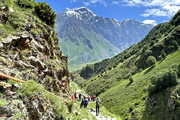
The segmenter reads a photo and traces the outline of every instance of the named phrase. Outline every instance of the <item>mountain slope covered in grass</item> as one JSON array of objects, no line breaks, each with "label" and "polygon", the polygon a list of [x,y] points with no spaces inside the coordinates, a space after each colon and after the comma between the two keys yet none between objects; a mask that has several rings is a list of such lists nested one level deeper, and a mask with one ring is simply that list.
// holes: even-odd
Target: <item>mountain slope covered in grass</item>
[{"label": "mountain slope covered in grass", "polygon": [[90,64],[78,71],[81,77],[85,78],[88,82],[79,82],[79,84],[85,89],[88,94],[93,95],[98,95],[102,100],[105,107],[112,112],[119,115],[126,120],[156,120],[171,119],[178,120],[180,116],[179,116],[178,112],[180,112],[179,106],[179,102],[180,91],[179,87],[180,69],[180,52],[179,48],[180,40],[180,11],[178,11],[174,17],[168,22],[160,24],[154,27],[149,33],[143,40],[110,59],[106,59],[100,62],[94,64]]}]

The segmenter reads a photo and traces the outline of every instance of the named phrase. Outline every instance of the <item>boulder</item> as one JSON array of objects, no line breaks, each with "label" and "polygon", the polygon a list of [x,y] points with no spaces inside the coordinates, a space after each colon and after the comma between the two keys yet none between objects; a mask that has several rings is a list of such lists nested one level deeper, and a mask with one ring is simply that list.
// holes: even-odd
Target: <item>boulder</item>
[{"label": "boulder", "polygon": [[10,13],[11,12],[14,12],[13,8],[9,8]]},{"label": "boulder", "polygon": [[15,61],[14,66],[20,69],[35,68],[31,65],[29,65],[25,63],[21,60],[17,61]]},{"label": "boulder", "polygon": [[32,40],[32,42],[34,49],[38,49],[41,53],[44,49],[44,47],[38,42],[34,40]]},{"label": "boulder", "polygon": [[0,41],[0,49],[3,48],[3,45]]},{"label": "boulder", "polygon": [[49,100],[44,100],[39,94],[35,94],[29,97],[30,103],[26,106],[28,106],[28,110],[30,114],[30,119],[36,120],[40,120],[45,119],[50,120],[55,119],[56,115],[53,110],[53,108],[48,104],[50,103]]},{"label": "boulder", "polygon": [[78,116],[80,115],[80,112],[75,111],[75,115]]},{"label": "boulder", "polygon": [[168,106],[169,111],[171,111],[175,110],[176,102],[176,101],[175,97],[170,97],[168,100],[167,104]]},{"label": "boulder", "polygon": [[33,56],[29,57],[30,64],[32,65],[40,70],[45,70],[45,66],[40,60],[39,61],[36,57]]},{"label": "boulder", "polygon": [[91,112],[95,112],[97,111],[93,108],[91,108]]},{"label": "boulder", "polygon": [[[14,116],[18,113],[22,113],[22,117],[21,115],[22,119],[24,117],[25,119],[28,114],[27,110],[25,106],[22,101],[18,100],[13,100],[11,101],[6,101],[10,104],[8,104],[4,106],[0,106],[1,115],[3,115],[7,116],[9,120],[12,120],[10,119],[14,117],[12,116]],[[21,104],[21,106],[19,109],[18,105]]]},{"label": "boulder", "polygon": [[11,89],[12,91],[16,91],[17,89],[21,89],[21,87],[17,84],[13,84]]}]

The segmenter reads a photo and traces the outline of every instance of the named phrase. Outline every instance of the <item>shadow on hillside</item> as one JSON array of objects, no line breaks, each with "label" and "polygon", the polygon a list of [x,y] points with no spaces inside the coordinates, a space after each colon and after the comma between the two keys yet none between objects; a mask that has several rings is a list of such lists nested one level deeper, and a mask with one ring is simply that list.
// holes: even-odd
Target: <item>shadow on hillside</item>
[{"label": "shadow on hillside", "polygon": [[[164,112],[163,108],[164,109],[163,107],[157,107],[161,105],[158,101],[159,97],[159,96],[160,95],[156,94],[152,96],[143,97],[145,98],[142,100],[145,100],[145,108],[141,110],[142,112],[142,119],[140,120],[157,120],[157,118],[159,118],[161,117],[157,115],[159,115],[159,111],[163,110]],[[162,118],[158,120],[164,120]]]},{"label": "shadow on hillside", "polygon": [[133,82],[129,82],[126,87],[126,88],[130,86],[132,83]]},{"label": "shadow on hillside", "polygon": [[150,72],[155,66],[154,64],[153,66],[152,66],[143,73],[146,74]]},{"label": "shadow on hillside", "polygon": [[166,59],[161,59],[159,63],[161,63]]}]

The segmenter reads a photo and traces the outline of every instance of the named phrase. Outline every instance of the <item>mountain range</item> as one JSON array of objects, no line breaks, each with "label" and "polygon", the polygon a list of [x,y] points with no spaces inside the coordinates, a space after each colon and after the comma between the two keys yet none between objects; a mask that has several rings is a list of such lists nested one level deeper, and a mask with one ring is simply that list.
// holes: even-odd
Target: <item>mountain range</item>
[{"label": "mountain range", "polygon": [[83,64],[95,62],[101,60],[105,58],[109,58],[124,50],[133,44],[139,42],[153,27],[153,25],[149,24],[145,24],[138,21],[134,19],[127,19],[123,21],[118,21],[112,18],[104,18],[100,16],[95,15],[92,11],[85,7],[84,7],[69,10],[65,10],[57,14],[56,23],[56,29],[55,29],[58,35],[59,41],[59,45],[64,54],[68,56],[69,60],[69,69],[71,70],[75,70],[82,66]]}]

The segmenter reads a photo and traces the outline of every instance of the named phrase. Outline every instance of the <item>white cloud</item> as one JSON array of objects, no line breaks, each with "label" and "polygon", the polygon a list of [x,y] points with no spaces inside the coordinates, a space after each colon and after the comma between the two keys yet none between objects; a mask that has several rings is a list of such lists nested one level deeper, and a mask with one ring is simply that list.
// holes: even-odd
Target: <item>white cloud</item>
[{"label": "white cloud", "polygon": [[146,9],[144,14],[142,14],[140,15],[146,17],[151,16],[168,16],[167,12],[159,10],[160,9]]},{"label": "white cloud", "polygon": [[103,4],[101,5],[107,6],[107,4],[105,0],[89,0],[89,1],[82,3],[86,6],[99,4]]},{"label": "white cloud", "polygon": [[156,21],[154,20],[144,20],[143,23],[146,24],[151,24],[155,26],[156,25],[157,25]]},{"label": "white cloud", "polygon": [[70,2],[78,2],[80,0],[70,0]]},{"label": "white cloud", "polygon": [[123,3],[125,3],[127,7],[128,6],[141,6],[148,7],[150,8],[146,9],[144,14],[141,15],[145,17],[152,16],[163,16],[172,17],[180,8],[180,0],[123,0]]},{"label": "white cloud", "polygon": [[118,5],[121,4],[117,1],[112,1],[112,5]]},{"label": "white cloud", "polygon": [[86,6],[89,6],[91,4],[88,2],[84,2],[82,3]]}]

